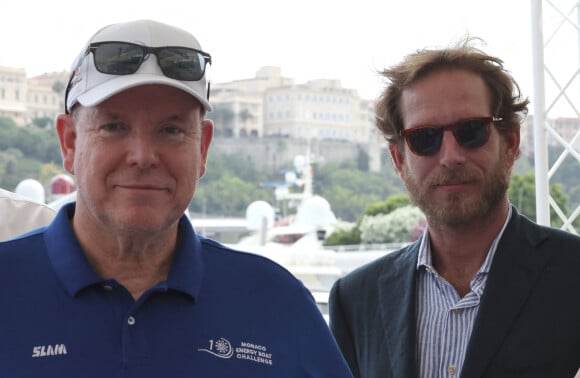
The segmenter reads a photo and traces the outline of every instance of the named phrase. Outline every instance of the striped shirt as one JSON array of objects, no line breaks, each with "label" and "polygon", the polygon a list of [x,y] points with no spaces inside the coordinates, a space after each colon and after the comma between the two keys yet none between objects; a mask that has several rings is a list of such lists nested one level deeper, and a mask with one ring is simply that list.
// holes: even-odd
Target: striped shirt
[{"label": "striped shirt", "polygon": [[470,282],[471,291],[461,299],[456,290],[433,268],[429,237],[427,229],[423,234],[420,246],[417,267],[418,271],[417,286],[417,312],[416,316],[417,326],[417,338],[416,353],[418,361],[419,377],[426,378],[458,377],[460,375],[468,343],[484,289],[488,273],[499,241],[511,216],[512,210],[510,206],[507,218],[502,228],[494,240],[482,265]]}]

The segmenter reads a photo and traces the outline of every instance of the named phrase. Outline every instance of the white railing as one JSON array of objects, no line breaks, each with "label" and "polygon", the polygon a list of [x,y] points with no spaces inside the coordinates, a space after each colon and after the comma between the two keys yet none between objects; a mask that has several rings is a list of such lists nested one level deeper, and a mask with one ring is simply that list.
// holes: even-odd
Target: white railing
[{"label": "white railing", "polygon": [[[550,225],[550,207],[563,222],[562,229],[577,233],[580,231],[575,229],[573,225],[574,220],[580,216],[580,204],[567,215],[559,207],[549,193],[550,180],[566,158],[573,158],[580,165],[580,155],[576,149],[580,142],[580,128],[570,140],[565,140],[549,122],[550,117],[554,118],[553,111],[564,106],[570,114],[580,120],[580,47],[580,0],[531,0],[531,14],[534,87],[533,109],[534,121],[534,142],[536,189],[536,210],[538,224]],[[565,148],[550,168],[548,161],[548,136]],[[555,66],[564,61],[573,63],[566,70]],[[547,61],[544,52],[550,50],[550,57],[557,57]]]}]

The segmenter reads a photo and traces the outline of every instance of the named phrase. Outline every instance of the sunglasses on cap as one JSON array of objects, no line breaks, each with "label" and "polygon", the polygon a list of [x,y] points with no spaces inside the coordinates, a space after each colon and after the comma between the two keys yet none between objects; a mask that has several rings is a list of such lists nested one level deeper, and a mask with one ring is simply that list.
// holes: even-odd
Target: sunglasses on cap
[{"label": "sunglasses on cap", "polygon": [[490,124],[493,122],[499,122],[503,118],[489,117],[479,117],[460,120],[450,125],[440,126],[420,126],[405,130],[403,130],[400,134],[406,141],[411,151],[417,155],[423,156],[427,156],[435,154],[440,150],[442,144],[444,132],[449,129],[453,134],[458,144],[464,147],[474,149],[482,146],[488,141],[490,133]]},{"label": "sunglasses on cap", "polygon": [[[136,73],[146,59],[151,54],[155,55],[159,66],[164,75],[170,78],[181,81],[197,81],[203,78],[207,64],[211,64],[211,55],[205,52],[191,48],[175,46],[151,47],[125,42],[99,42],[91,43],[76,67],[80,67],[85,57],[92,53],[95,68],[101,73],[113,75],[128,75]],[[74,70],[67,86],[65,96],[65,104],[67,103],[68,97],[74,74]],[[209,99],[209,89],[207,95]]]}]

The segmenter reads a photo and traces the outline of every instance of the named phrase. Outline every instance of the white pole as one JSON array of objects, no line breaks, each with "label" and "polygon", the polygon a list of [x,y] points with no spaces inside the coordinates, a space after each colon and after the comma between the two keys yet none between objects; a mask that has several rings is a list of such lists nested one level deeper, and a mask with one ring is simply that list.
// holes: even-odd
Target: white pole
[{"label": "white pole", "polygon": [[536,220],[539,224],[546,225],[550,225],[549,185],[548,170],[547,145],[547,138],[545,124],[546,120],[545,105],[544,68],[543,26],[542,13],[542,0],[531,0],[531,13],[533,68],[533,81],[534,103],[533,105],[534,139],[536,202]]},{"label": "white pole", "polygon": [[259,245],[261,246],[265,246],[266,245],[268,228],[268,220],[266,216],[262,216],[260,227],[259,241]]}]

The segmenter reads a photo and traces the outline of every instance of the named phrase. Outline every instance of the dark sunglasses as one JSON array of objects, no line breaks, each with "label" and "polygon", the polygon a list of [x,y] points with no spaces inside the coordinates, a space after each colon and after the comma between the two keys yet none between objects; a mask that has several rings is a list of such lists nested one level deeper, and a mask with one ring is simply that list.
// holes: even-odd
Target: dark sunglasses
[{"label": "dark sunglasses", "polygon": [[107,74],[118,75],[135,74],[150,53],[156,56],[160,67],[165,76],[182,81],[198,81],[204,76],[206,65],[211,62],[211,56],[203,51],[190,48],[173,46],[155,47],[151,47],[125,42],[101,42],[90,44],[86,55],[92,52],[95,66],[99,72]]},{"label": "dark sunglasses", "polygon": [[92,53],[95,67],[100,73],[115,75],[127,75],[135,73],[150,54],[156,55],[159,66],[166,77],[182,81],[197,81],[203,78],[207,64],[211,64],[211,58],[210,54],[191,48],[175,46],[151,47],[125,42],[100,42],[90,44],[71,76],[65,92],[65,107],[67,102],[72,81],[76,68],[80,67],[85,57]]},{"label": "dark sunglasses", "polygon": [[482,146],[488,141],[490,133],[490,124],[493,122],[499,122],[503,118],[489,117],[480,117],[476,118],[464,119],[449,125],[441,126],[420,126],[405,130],[403,130],[400,134],[406,141],[411,151],[418,155],[427,156],[435,154],[440,150],[443,139],[444,131],[449,130],[452,132],[457,142],[462,146],[468,148],[477,148]]}]

